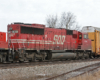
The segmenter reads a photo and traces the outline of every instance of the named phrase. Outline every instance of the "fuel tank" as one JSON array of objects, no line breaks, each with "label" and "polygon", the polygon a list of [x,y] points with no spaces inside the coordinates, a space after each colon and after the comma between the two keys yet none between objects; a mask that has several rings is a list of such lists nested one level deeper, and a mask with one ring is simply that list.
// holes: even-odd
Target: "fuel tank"
[{"label": "fuel tank", "polygon": [[52,59],[74,59],[76,57],[76,53],[70,52],[65,52],[63,53],[52,53]]}]

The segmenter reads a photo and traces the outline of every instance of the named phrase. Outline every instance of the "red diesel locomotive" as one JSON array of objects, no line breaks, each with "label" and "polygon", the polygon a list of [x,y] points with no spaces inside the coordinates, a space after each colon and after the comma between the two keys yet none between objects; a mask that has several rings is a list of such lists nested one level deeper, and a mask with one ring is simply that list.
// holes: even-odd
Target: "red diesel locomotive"
[{"label": "red diesel locomotive", "polygon": [[91,40],[88,39],[88,34],[86,33],[82,33],[78,31],[74,30],[61,29],[55,28],[49,28],[44,26],[46,25],[36,24],[31,24],[17,23],[13,23],[15,24],[10,24],[8,25],[7,38],[7,43],[6,41],[6,37],[5,33],[0,33],[4,35],[0,35],[0,58],[1,62],[10,61],[10,62],[17,61],[23,62],[24,61],[33,61],[38,60],[42,61],[44,60],[61,59],[72,59],[87,58],[92,56],[91,47]]}]

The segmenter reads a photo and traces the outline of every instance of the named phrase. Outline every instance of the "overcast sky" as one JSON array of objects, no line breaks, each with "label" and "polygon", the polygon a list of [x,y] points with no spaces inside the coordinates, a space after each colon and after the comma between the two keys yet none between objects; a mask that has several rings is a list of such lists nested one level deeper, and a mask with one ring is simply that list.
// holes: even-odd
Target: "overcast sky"
[{"label": "overcast sky", "polygon": [[100,27],[100,0],[0,0],[0,31],[2,31],[6,32],[7,30],[7,25],[14,22],[18,22],[31,23],[37,23],[44,24],[46,23],[45,18],[46,20],[47,15],[56,15],[56,13],[59,17],[60,16],[62,12],[69,12],[69,11],[73,13],[76,17],[78,23],[82,26],[91,26]]}]

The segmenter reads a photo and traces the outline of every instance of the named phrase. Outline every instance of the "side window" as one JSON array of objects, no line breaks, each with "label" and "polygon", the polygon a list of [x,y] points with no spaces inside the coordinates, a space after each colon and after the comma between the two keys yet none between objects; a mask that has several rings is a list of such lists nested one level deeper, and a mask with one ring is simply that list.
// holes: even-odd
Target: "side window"
[{"label": "side window", "polygon": [[33,34],[42,35],[44,35],[44,29],[37,28],[33,28]]},{"label": "side window", "polygon": [[44,35],[44,29],[38,28],[29,27],[21,26],[21,33],[24,34],[33,34],[40,35]]},{"label": "side window", "polygon": [[66,30],[66,35],[73,35],[73,30]]},{"label": "side window", "polygon": [[21,33],[24,34],[33,34],[33,28],[29,27],[27,27],[21,26]]},{"label": "side window", "polygon": [[88,39],[88,35],[84,34],[84,39]]}]

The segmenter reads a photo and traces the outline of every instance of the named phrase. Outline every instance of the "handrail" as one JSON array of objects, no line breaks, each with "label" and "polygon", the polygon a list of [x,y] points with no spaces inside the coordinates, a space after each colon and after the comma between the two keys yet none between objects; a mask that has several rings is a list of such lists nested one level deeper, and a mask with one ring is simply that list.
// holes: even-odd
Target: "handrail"
[{"label": "handrail", "polygon": [[25,50],[24,40],[23,43],[23,44]]},{"label": "handrail", "polygon": [[13,52],[14,50],[14,46],[12,42]]},{"label": "handrail", "polygon": [[20,50],[20,46],[17,40],[16,41],[18,44]]},{"label": "handrail", "polygon": [[12,40],[11,42],[11,38],[9,42],[8,40],[8,48],[11,48],[11,44],[13,48],[12,50],[14,51],[14,46]]}]

